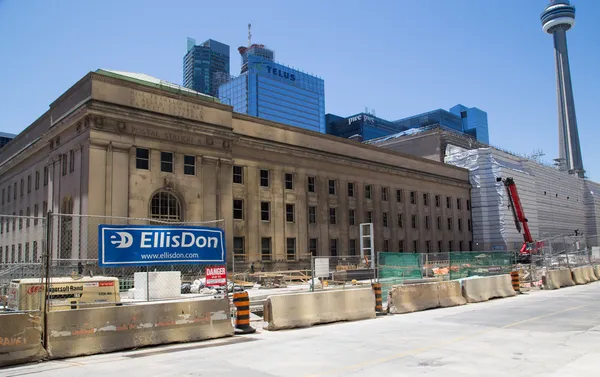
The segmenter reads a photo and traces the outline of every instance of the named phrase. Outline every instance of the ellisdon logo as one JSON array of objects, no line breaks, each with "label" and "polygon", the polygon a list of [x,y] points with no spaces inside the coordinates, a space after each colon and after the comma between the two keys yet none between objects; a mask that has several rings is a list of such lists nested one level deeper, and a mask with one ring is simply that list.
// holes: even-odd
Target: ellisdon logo
[{"label": "ellisdon logo", "polygon": [[[196,236],[191,232],[183,232],[179,235],[173,235],[168,231],[161,231],[157,232],[140,232],[139,248],[159,248],[168,247],[179,248],[177,247],[186,248],[195,247],[202,248],[208,247],[211,248],[218,248],[219,243],[219,239],[215,237]],[[118,248],[130,248],[134,243],[134,236],[128,232],[120,231],[110,236],[110,242]]]}]

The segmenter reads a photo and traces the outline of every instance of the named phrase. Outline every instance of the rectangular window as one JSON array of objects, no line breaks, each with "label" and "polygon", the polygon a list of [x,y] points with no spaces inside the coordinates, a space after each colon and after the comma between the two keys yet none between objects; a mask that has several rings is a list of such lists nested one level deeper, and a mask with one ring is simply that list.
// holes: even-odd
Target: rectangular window
[{"label": "rectangular window", "polygon": [[411,219],[411,225],[413,229],[417,229],[417,216],[416,214],[412,214]]},{"label": "rectangular window", "polygon": [[472,241],[469,241],[468,243],[468,247],[469,247],[468,251],[472,251],[473,250],[472,245]]},{"label": "rectangular window", "polygon": [[194,156],[188,155],[184,155],[184,175],[190,175],[195,176],[196,174],[196,157]]},{"label": "rectangular window", "polygon": [[15,218],[13,218],[13,223],[12,230],[15,231],[16,229],[16,222],[17,224],[16,216],[16,212],[13,212],[13,216],[15,216]]},{"label": "rectangular window", "polygon": [[471,205],[470,200],[467,199],[466,203],[467,205],[467,210],[470,211],[471,209]]},{"label": "rectangular window", "polygon": [[27,215],[26,222],[26,227],[29,227],[30,225],[30,218],[31,214],[30,211],[30,207],[27,207],[26,210],[26,217]]},{"label": "rectangular window", "polygon": [[260,186],[263,187],[269,187],[270,182],[269,181],[269,170],[260,169]]},{"label": "rectangular window", "polygon": [[34,219],[34,225],[36,225],[38,224],[38,220],[39,212],[38,213],[39,208],[38,204],[35,204],[34,207],[34,214],[33,214],[35,218]]},{"label": "rectangular window", "polygon": [[293,204],[286,204],[286,221],[290,223],[296,222],[295,221],[295,205]]},{"label": "rectangular window", "polygon": [[441,225],[442,221],[442,217],[440,216],[438,216],[437,219],[437,228],[438,230],[442,230],[442,226]]},{"label": "rectangular window", "polygon": [[428,215],[426,216],[425,217],[425,229],[430,229],[430,216]]},{"label": "rectangular window", "polygon": [[245,262],[246,260],[245,245],[245,238],[243,237],[235,237],[233,238],[233,242],[234,260],[237,262]]},{"label": "rectangular window", "polygon": [[45,166],[44,169],[44,175],[43,180],[44,178],[43,185],[46,186],[48,185],[49,177],[49,170],[47,166]]},{"label": "rectangular window", "polygon": [[448,243],[448,251],[450,252],[454,251],[452,249],[453,247],[453,243],[451,239]]},{"label": "rectangular window", "polygon": [[389,252],[389,240],[387,239],[385,239],[383,245],[383,251],[385,252]]},{"label": "rectangular window", "polygon": [[388,227],[388,214],[387,212],[383,212],[382,215],[382,222],[384,227]]},{"label": "rectangular window", "polygon": [[426,241],[426,253],[430,253],[431,251],[431,241],[427,240]]},{"label": "rectangular window", "polygon": [[457,210],[461,210],[462,201],[461,198],[457,198]]},{"label": "rectangular window", "polygon": [[75,168],[75,151],[73,150],[72,149],[69,153],[69,172],[74,172]]},{"label": "rectangular window", "polygon": [[19,212],[19,229],[22,229],[23,225],[23,220],[22,215],[23,217],[23,212],[21,209]]},{"label": "rectangular window", "polygon": [[10,202],[11,200],[11,188],[10,184],[7,188],[7,202]]},{"label": "rectangular window", "polygon": [[355,211],[354,209],[350,209],[349,212],[349,225],[355,225]]},{"label": "rectangular window", "polygon": [[286,241],[286,248],[287,260],[290,261],[295,261],[296,259],[296,238],[287,238]]},{"label": "rectangular window", "polygon": [[318,241],[316,238],[313,238],[309,239],[309,251],[312,257],[317,255],[317,247]]},{"label": "rectangular window", "polygon": [[27,180],[27,193],[30,193],[32,188],[32,179],[31,175],[28,175]]},{"label": "rectangular window", "polygon": [[308,190],[308,192],[314,193],[315,191],[315,177],[310,176],[310,177],[307,178]]},{"label": "rectangular window", "polygon": [[350,256],[354,256],[357,255],[356,246],[356,239],[350,239],[349,242],[349,254]]},{"label": "rectangular window", "polygon": [[40,186],[40,175],[39,171],[36,171],[35,174],[35,190],[38,190]]},{"label": "rectangular window", "polygon": [[399,228],[403,228],[403,213],[398,213],[397,216],[397,223]]},{"label": "rectangular window", "polygon": [[447,221],[448,223],[448,230],[452,230],[452,228],[453,222],[451,217],[448,217]]},{"label": "rectangular window", "polygon": [[2,191],[1,196],[2,194],[1,200],[1,204],[4,205],[5,203],[5,190],[3,187]]},{"label": "rectangular window", "polygon": [[435,205],[436,207],[440,207],[441,203],[440,204],[441,200],[441,199],[440,195],[435,195]]},{"label": "rectangular window", "polygon": [[331,207],[330,209],[329,207],[329,223],[333,225],[337,224],[336,223],[336,209],[335,207]]},{"label": "rectangular window", "polygon": [[459,251],[464,251],[463,248],[463,241],[459,241]]},{"label": "rectangular window", "polygon": [[270,202],[261,202],[261,221],[270,221]]},{"label": "rectangular window", "polygon": [[13,186],[13,199],[16,200],[17,198],[17,182],[15,182]]},{"label": "rectangular window", "polygon": [[414,240],[413,243],[413,252],[416,253],[418,252],[418,240]]},{"label": "rectangular window", "polygon": [[328,191],[330,195],[335,195],[336,193],[336,181],[334,180],[329,180],[328,187]]},{"label": "rectangular window", "polygon": [[446,197],[446,207],[449,209],[451,209],[451,199],[450,197]]},{"label": "rectangular window", "polygon": [[330,239],[330,255],[333,256],[337,256],[338,254],[337,239]]},{"label": "rectangular window", "polygon": [[429,194],[425,193],[423,195],[423,202],[424,206],[428,206],[428,204]]},{"label": "rectangular window", "polygon": [[68,163],[67,158],[67,154],[63,154],[62,156],[61,154],[62,172],[62,176],[65,176],[67,173],[67,169]]},{"label": "rectangular window", "polygon": [[404,252],[404,240],[399,240],[398,246],[399,252]]},{"label": "rectangular window", "polygon": [[241,166],[233,166],[233,183],[238,184],[243,184],[244,180],[243,179],[243,167]]},{"label": "rectangular window", "polygon": [[471,219],[469,219],[467,220],[468,224],[468,231],[472,231],[472,226]]},{"label": "rectangular window", "polygon": [[372,211],[366,211],[366,215],[365,217],[366,219],[366,223],[372,223]]},{"label": "rectangular window", "polygon": [[47,212],[48,212],[48,208],[47,201],[43,201],[43,205],[42,216],[46,216]]},{"label": "rectangular window", "polygon": [[396,199],[398,203],[401,203],[403,200],[403,190],[399,189],[397,189],[396,192]]},{"label": "rectangular window", "polygon": [[30,252],[29,243],[25,243],[25,252],[24,259],[25,263],[29,263],[30,259],[29,261]]},{"label": "rectangular window", "polygon": [[19,263],[23,262],[22,249],[22,244],[18,244],[18,255],[17,262]]},{"label": "rectangular window", "polygon": [[347,186],[348,197],[354,197],[354,183],[350,182],[348,182]]},{"label": "rectangular window", "polygon": [[24,195],[24,179],[21,179],[20,182],[20,197],[23,197]]},{"label": "rectangular window", "polygon": [[367,199],[371,199],[372,197],[372,186],[370,185],[366,185],[365,188],[365,198]]},{"label": "rectangular window", "polygon": [[233,202],[233,218],[242,220],[243,218],[243,200],[241,199],[234,199]]},{"label": "rectangular window", "polygon": [[[150,163],[149,162],[149,149],[137,148],[136,149],[136,169],[149,170]],[[47,173],[48,169],[46,166],[44,169],[44,179],[45,185],[47,182]]]},{"label": "rectangular window", "polygon": [[173,171],[173,153],[169,152],[161,152],[161,171],[164,172],[172,173]]},{"label": "rectangular window", "polygon": [[410,194],[410,204],[416,204],[416,193],[413,191],[411,191]]},{"label": "rectangular window", "polygon": [[[0,234],[3,234],[4,232],[4,217],[0,217]],[[0,247],[0,253],[2,250],[1,245]],[[0,261],[1,263],[1,259],[0,257]]]},{"label": "rectangular window", "polygon": [[458,220],[458,230],[461,231],[462,231],[462,220],[460,217]]},{"label": "rectangular window", "polygon": [[386,187],[382,187],[381,190],[381,200],[384,201],[388,201],[388,188]]},{"label": "rectangular window", "polygon": [[442,250],[442,241],[438,241],[437,244],[438,252],[440,252],[441,254]]},{"label": "rectangular window", "polygon": [[261,260],[264,261],[270,261],[271,259],[271,238],[269,237],[265,237],[261,238]]},{"label": "rectangular window", "polygon": [[309,224],[316,224],[316,206],[309,206],[308,209],[308,220]]},{"label": "rectangular window", "polygon": [[285,175],[285,189],[288,190],[293,190],[293,174],[287,173]]},{"label": "rectangular window", "polygon": [[15,247],[15,245],[11,245],[11,262],[14,263],[16,262]]}]

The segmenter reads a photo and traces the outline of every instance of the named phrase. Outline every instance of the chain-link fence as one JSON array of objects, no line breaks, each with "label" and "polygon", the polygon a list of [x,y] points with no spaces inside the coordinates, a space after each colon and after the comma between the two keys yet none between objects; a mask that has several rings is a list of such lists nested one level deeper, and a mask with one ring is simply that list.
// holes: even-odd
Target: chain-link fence
[{"label": "chain-link fence", "polygon": [[320,256],[312,258],[312,278],[310,282],[310,288],[314,290],[331,289],[342,289],[360,286],[370,286],[376,277],[376,270],[372,264],[359,256]]},{"label": "chain-link fence", "polygon": [[423,268],[423,276],[429,278],[440,278],[443,280],[450,280],[450,252],[440,252],[438,253],[425,253],[421,254],[421,261]]},{"label": "chain-link fence", "polygon": [[[50,255],[47,273],[50,278],[51,287],[48,293],[49,310],[60,310],[149,301],[185,299],[204,297],[211,298],[225,289],[207,284],[205,271],[207,267],[224,267],[223,265],[209,266],[202,264],[168,264],[156,262],[145,265],[112,266],[103,266],[99,265],[100,248],[104,247],[99,241],[99,225],[133,225],[162,227],[162,233],[146,240],[150,246],[168,246],[171,241],[170,232],[174,232],[176,228],[197,227],[223,228],[224,220],[201,222],[179,222],[154,219],[75,215],[65,214],[51,214],[49,218],[49,235]],[[114,244],[124,241],[111,238],[110,242]],[[229,281],[228,288],[232,290],[232,285]],[[125,248],[123,253],[129,252]]]},{"label": "chain-link fence", "polygon": [[503,274],[508,274],[512,271],[515,264],[515,260],[516,254],[512,252],[451,252],[449,255],[449,272],[451,280],[459,279],[474,276],[491,276]]},{"label": "chain-link fence", "polygon": [[423,279],[422,255],[417,253],[382,252],[377,252],[378,280],[382,285],[382,297],[383,301],[387,301],[388,291],[393,285],[402,284],[407,280],[414,279]]},{"label": "chain-link fence", "polygon": [[13,215],[0,215],[0,311],[39,311],[43,309],[43,267],[42,262],[46,241],[46,219],[42,217]]}]

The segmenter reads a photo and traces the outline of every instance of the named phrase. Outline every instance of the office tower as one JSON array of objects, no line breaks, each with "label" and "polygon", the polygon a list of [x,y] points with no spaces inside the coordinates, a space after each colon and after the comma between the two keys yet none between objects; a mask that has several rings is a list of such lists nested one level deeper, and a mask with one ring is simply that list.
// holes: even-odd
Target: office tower
[{"label": "office tower", "polygon": [[183,86],[211,96],[217,96],[219,86],[229,80],[230,76],[230,61],[229,46],[211,39],[207,40],[198,46],[193,38],[187,38],[187,52],[183,60]]}]

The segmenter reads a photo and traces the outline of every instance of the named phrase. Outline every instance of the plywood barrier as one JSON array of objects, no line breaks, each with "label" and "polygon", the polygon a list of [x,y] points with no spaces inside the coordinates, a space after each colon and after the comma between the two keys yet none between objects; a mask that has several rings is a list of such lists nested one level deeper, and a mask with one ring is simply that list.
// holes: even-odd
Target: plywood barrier
[{"label": "plywood barrier", "polygon": [[348,289],[331,291],[309,292],[272,296],[268,297],[264,305],[264,318],[268,325],[266,329],[270,331],[294,328],[307,327],[318,324],[375,318],[375,296],[372,288]]},{"label": "plywood barrier", "polygon": [[392,314],[399,314],[412,312],[441,307],[447,307],[466,304],[466,300],[461,293],[460,282],[456,281],[449,281],[447,282],[438,282],[403,285],[398,285],[392,286],[388,293],[388,312]]},{"label": "plywood barrier", "polygon": [[116,307],[94,308],[52,312],[48,313],[48,353],[51,358],[61,358],[102,353],[153,345],[182,342],[188,342],[232,336],[234,332],[230,317],[230,308],[228,299],[202,300],[154,303]]},{"label": "plywood barrier", "polygon": [[46,356],[46,353],[42,346],[42,316],[36,313],[32,314],[26,313],[12,313],[10,314],[0,314],[0,367],[40,360]]},{"label": "plywood barrier", "polygon": [[543,278],[543,284],[545,289],[558,289],[564,287],[574,286],[575,284],[570,269],[559,269],[555,270],[548,270]]},{"label": "plywood barrier", "polygon": [[468,279],[462,280],[463,295],[466,299],[468,303],[481,302],[494,298],[501,298],[515,296],[516,294],[512,286],[511,276],[507,274],[501,275]]},{"label": "plywood barrier", "polygon": [[582,266],[584,267],[579,267],[571,268],[572,277],[575,284],[580,285],[587,284],[591,282],[591,275],[594,275],[593,271],[591,266]]}]

